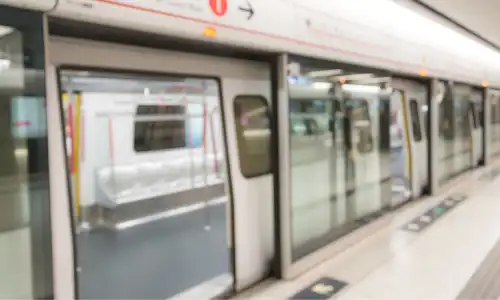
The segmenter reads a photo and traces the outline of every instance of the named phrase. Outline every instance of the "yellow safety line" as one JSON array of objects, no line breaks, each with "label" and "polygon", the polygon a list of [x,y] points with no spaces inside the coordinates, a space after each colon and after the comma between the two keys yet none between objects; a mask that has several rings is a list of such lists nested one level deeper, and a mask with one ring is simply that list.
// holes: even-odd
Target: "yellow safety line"
[{"label": "yellow safety line", "polygon": [[73,150],[74,178],[74,182],[75,190],[74,194],[75,200],[75,213],[77,217],[80,216],[80,205],[81,201],[80,190],[80,171],[79,167],[80,157],[80,126],[81,116],[80,112],[81,100],[81,92],[75,92],[74,95],[74,107],[73,105],[75,111],[74,115],[73,134]]},{"label": "yellow safety line", "polygon": [[407,151],[406,162],[406,166],[405,170],[410,174],[406,174],[410,182],[410,185],[413,190],[412,181],[413,170],[412,159],[412,152],[410,138],[410,125],[407,110],[405,91],[400,90],[401,96],[401,102],[403,113],[405,136],[405,144]]},{"label": "yellow safety line", "polygon": [[472,107],[469,106],[470,109],[468,109],[468,121],[470,130],[468,139],[469,141],[469,148],[471,165],[472,167],[476,163],[473,150],[473,136],[475,133],[476,128],[473,126],[475,125],[474,120],[474,113],[472,110],[476,108]]}]

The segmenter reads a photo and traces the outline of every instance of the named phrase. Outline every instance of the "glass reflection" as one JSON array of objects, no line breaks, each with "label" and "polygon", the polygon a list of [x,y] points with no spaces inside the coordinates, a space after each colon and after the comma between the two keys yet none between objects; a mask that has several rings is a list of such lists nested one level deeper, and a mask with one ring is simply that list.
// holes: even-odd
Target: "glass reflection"
[{"label": "glass reflection", "polygon": [[53,298],[51,239],[47,127],[47,119],[45,97],[43,26],[42,14],[0,6],[0,174],[0,299],[39,299]]},{"label": "glass reflection", "polygon": [[[104,71],[60,69],[61,88],[66,91],[61,98],[61,104],[66,108],[64,122],[67,129],[66,133],[73,212],[77,229],[74,233],[78,272],[78,295],[84,299],[165,299],[198,288],[207,293],[218,294],[230,288],[233,282],[228,237],[226,175],[218,82],[214,80]],[[246,137],[243,126],[238,126],[238,134],[247,152],[245,158],[255,159],[263,145],[260,132]],[[257,114],[255,102],[247,98],[244,106],[237,108],[246,119],[245,127],[260,125],[265,114]],[[253,175],[262,171],[261,163],[249,168],[247,162],[242,169],[246,174]]]},{"label": "glass reflection", "polygon": [[489,136],[490,142],[489,147],[490,145],[490,152],[492,156],[497,156],[500,152],[500,95],[496,94],[491,94],[489,98],[490,112],[490,127],[491,127]]},{"label": "glass reflection", "polygon": [[442,99],[439,105],[439,164],[438,168],[439,172],[439,180],[440,184],[444,184],[452,178],[471,168],[473,164],[472,117],[471,107],[472,88],[465,85],[446,83],[441,83],[441,87],[443,91]]},{"label": "glass reflection", "polygon": [[408,146],[406,143],[408,133],[405,129],[405,121],[403,108],[404,98],[403,91],[397,90],[392,93],[390,100],[391,115],[390,124],[390,166],[392,183],[391,196],[393,206],[407,201],[411,195],[411,185],[410,174],[408,166],[409,158],[409,151]]},{"label": "glass reflection", "polygon": [[[302,75],[289,78],[289,111],[291,179],[292,231],[293,244],[292,257],[296,260],[318,249],[367,222],[391,204],[391,181],[392,174],[390,162],[390,90],[380,84],[388,80],[366,72],[353,72],[346,68],[322,66],[318,61],[299,65],[303,71]],[[365,83],[366,76],[371,80]]]}]

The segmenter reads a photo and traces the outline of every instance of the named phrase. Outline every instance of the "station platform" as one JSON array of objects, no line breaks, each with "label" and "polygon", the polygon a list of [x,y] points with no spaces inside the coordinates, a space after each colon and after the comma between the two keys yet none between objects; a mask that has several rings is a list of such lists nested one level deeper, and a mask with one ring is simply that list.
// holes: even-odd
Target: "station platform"
[{"label": "station platform", "polygon": [[[293,280],[270,280],[236,296],[235,299],[361,299],[408,300],[437,299],[441,300],[454,299],[500,299],[500,160],[498,159],[492,164],[469,172],[456,179],[449,185],[443,188],[439,196],[427,197],[415,200],[408,204],[337,242],[338,246],[331,259],[317,266]],[[358,242],[350,245],[347,240],[352,239],[352,235],[358,235]]]}]

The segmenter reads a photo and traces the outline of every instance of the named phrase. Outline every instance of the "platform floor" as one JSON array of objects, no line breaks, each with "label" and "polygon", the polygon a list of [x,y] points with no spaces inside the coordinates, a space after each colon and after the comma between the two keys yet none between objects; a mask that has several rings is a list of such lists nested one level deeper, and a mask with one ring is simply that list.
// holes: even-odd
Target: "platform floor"
[{"label": "platform floor", "polygon": [[32,263],[31,244],[30,227],[23,227],[18,229],[10,231],[5,231],[0,233],[0,299],[29,299],[33,298],[32,293]]},{"label": "platform floor", "polygon": [[[374,234],[366,236],[354,245],[340,251],[336,249],[336,255],[297,278],[290,280],[270,281],[234,297],[240,299],[303,299],[307,298],[326,299],[358,300],[362,299],[407,300],[437,299],[441,300],[456,299],[500,299],[500,175],[500,161],[496,161],[490,167],[478,169],[464,174],[438,196],[420,199],[366,226],[378,226],[385,221],[386,225]],[[427,211],[438,215],[439,211],[450,196],[468,196],[435,221],[425,215]],[[424,230],[417,227],[427,222]],[[413,228],[418,230],[409,230],[409,224],[413,224]],[[498,175],[488,176],[492,173]]]},{"label": "platform floor", "polygon": [[230,272],[230,252],[227,247],[226,218],[226,206],[222,204],[185,214],[116,232],[105,230],[82,233],[77,236],[77,255],[80,267],[78,274],[79,295],[80,299],[166,299],[208,280]]}]

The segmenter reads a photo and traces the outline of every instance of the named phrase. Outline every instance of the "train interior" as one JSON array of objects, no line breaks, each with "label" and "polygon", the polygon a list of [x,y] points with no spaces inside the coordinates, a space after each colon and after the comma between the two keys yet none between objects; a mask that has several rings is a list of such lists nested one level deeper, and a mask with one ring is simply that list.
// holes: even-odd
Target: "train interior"
[{"label": "train interior", "polygon": [[231,280],[228,241],[224,154],[219,106],[218,88],[215,81],[152,75],[124,74],[109,72],[62,69],[60,73],[65,122],[66,144],[73,200],[73,211],[78,233],[76,238],[80,279],[80,292],[83,298],[97,298],[138,297],[165,298],[213,278]]}]

